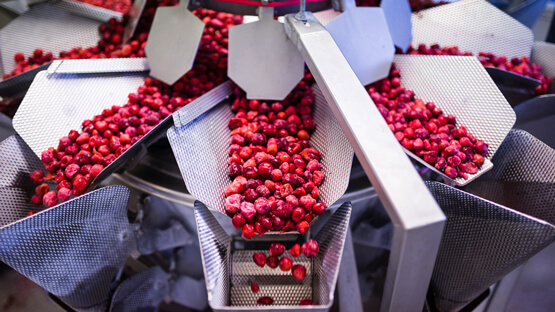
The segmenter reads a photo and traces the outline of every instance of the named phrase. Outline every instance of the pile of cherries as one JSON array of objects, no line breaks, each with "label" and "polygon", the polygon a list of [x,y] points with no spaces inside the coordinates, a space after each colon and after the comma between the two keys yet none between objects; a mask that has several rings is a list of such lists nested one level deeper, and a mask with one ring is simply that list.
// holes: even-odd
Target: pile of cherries
[{"label": "pile of cherries", "polygon": [[324,178],[320,161],[323,155],[316,149],[311,147],[310,137],[316,126],[311,114],[314,94],[309,86],[313,81],[311,73],[306,73],[304,78],[283,101],[273,103],[255,100],[248,101],[243,92],[236,92],[237,97],[231,106],[236,113],[235,117],[230,119],[228,125],[231,132],[229,155],[229,176],[235,180],[225,188],[225,208],[236,228],[242,228],[242,235],[249,240],[257,233],[261,236],[268,231],[279,231],[286,232],[296,230],[302,234],[308,231],[310,222],[317,216],[323,214],[327,207],[325,203],[319,201],[319,188]]},{"label": "pile of cherries", "polygon": [[[302,281],[306,276],[306,267],[300,264],[294,265],[290,257],[286,256],[281,257],[287,248],[284,245],[279,243],[272,243],[269,249],[270,256],[266,256],[266,254],[262,252],[253,253],[253,261],[261,268],[266,265],[272,269],[276,269],[278,266],[282,271],[287,272],[291,271],[293,278],[298,281]],[[301,252],[308,258],[311,258],[317,255],[319,251],[319,245],[315,240],[309,239],[302,247],[298,244],[296,244],[288,251],[292,258],[296,258],[300,256]],[[265,296],[259,298],[257,302],[260,305],[269,305],[273,303],[273,297]],[[259,293],[259,285],[255,282],[251,280],[251,289],[253,293]],[[300,302],[300,305],[315,305],[311,299],[305,299]]]},{"label": "pile of cherries", "polygon": [[96,6],[105,8],[110,10],[115,11],[122,13],[127,13],[132,5],[132,1],[130,0],[74,0],[76,1]]},{"label": "pile of cherries", "polygon": [[[220,53],[218,58],[206,58],[199,52],[192,69],[173,85],[169,86],[153,78],[145,78],[144,85],[139,86],[137,92],[129,94],[127,103],[122,106],[114,106],[103,110],[101,114],[83,122],[81,131],[72,130],[65,136],[60,139],[57,148],[51,147],[40,154],[47,173],[36,171],[31,174],[32,182],[39,185],[36,189],[36,194],[32,198],[32,202],[37,205],[43,204],[50,207],[69,199],[71,195],[77,196],[82,195],[100,172],[169,115],[226,80],[226,66],[220,61],[227,58],[227,50],[221,49],[210,53]],[[218,29],[208,26],[208,32],[212,32],[211,37],[221,36],[227,38],[227,28],[241,22],[241,18],[227,13],[218,13],[207,10],[198,10],[196,14],[211,25],[210,21],[217,18],[222,26]],[[57,184],[56,191],[50,191],[44,180],[54,180]],[[223,37],[215,45],[209,45],[210,49],[221,46]],[[202,51],[209,48],[200,46]],[[224,36],[222,29],[226,30]]]},{"label": "pile of cherries", "polygon": [[408,150],[412,152],[451,178],[461,177],[467,179],[469,174],[475,174],[483,164],[488,150],[488,144],[476,138],[462,125],[456,128],[456,117],[451,115],[445,115],[440,108],[431,102],[426,103],[421,99],[416,99],[413,91],[406,89],[400,85],[400,71],[393,63],[388,77],[368,86],[367,91],[398,141]]},{"label": "pile of cherries", "polygon": [[[58,57],[55,57],[52,52],[45,52],[40,48],[35,50],[32,55],[26,58],[23,53],[16,53],[14,56],[15,65],[11,72],[4,75],[3,79],[9,78],[35,68],[39,66],[57,59],[85,59],[135,57],[145,57],[144,49],[157,6],[172,6],[177,4],[177,0],[165,0],[159,1],[149,0],[145,6],[144,12],[140,18],[134,35],[128,43],[122,43],[125,25],[128,21],[128,16],[124,16],[123,21],[119,21],[114,18],[110,19],[107,23],[101,24],[98,29],[100,38],[96,46],[87,48],[75,47],[67,51],[61,51]],[[217,13],[205,10],[199,10],[195,13],[201,18],[210,17]],[[227,32],[224,36],[227,38]]]},{"label": "pile of cherries", "polygon": [[[480,52],[478,55],[481,64],[486,67],[494,67],[500,69],[505,70],[541,81],[541,85],[537,86],[533,91],[537,94],[543,94],[547,93],[549,87],[552,83],[552,78],[545,76],[541,73],[542,69],[541,65],[534,63],[530,63],[530,58],[525,56],[524,57],[508,59],[506,56],[497,56],[492,53],[484,52]],[[459,55],[472,56],[472,52],[461,52],[457,46],[447,47],[441,47],[437,44],[432,45],[429,47],[421,43],[417,48],[409,47],[408,54],[429,55]]]}]

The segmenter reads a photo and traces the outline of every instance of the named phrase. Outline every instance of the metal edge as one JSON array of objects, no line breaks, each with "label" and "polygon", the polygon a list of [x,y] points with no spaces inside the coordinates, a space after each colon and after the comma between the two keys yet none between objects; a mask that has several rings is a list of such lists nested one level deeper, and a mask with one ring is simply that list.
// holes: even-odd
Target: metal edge
[{"label": "metal edge", "polygon": [[500,69],[493,67],[485,66],[486,70],[494,82],[497,84],[514,87],[533,89],[538,86],[542,84],[540,80],[528,77],[505,70]]},{"label": "metal edge", "polygon": [[3,229],[24,221],[28,219],[44,213],[47,213],[52,210],[58,207],[62,206],[71,205],[73,202],[82,200],[82,199],[91,195],[97,192],[100,192],[109,188],[120,188],[127,193],[126,203],[126,207],[129,199],[130,191],[126,186],[120,185],[113,185],[98,189],[76,197],[72,198],[66,202],[60,203],[52,207],[49,207],[38,212],[32,215],[13,222],[0,227],[0,229]]},{"label": "metal edge", "polygon": [[119,12],[115,11],[102,7],[77,1],[67,0],[52,0],[48,3],[53,6],[74,14],[99,21],[104,22],[108,22],[111,18],[115,18],[119,20],[122,20],[124,13]]},{"label": "metal edge", "polygon": [[18,75],[13,76],[7,79],[0,81],[0,96],[16,96],[20,94],[25,92],[30,86],[34,78],[40,71],[45,70],[53,63],[49,62],[32,69],[24,72]]}]

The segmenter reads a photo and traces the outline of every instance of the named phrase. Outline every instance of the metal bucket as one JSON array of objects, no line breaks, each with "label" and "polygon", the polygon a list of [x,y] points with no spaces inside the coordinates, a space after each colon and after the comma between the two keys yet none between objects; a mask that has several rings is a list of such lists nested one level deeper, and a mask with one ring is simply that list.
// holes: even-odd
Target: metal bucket
[{"label": "metal bucket", "polygon": [[11,267],[61,299],[75,310],[100,310],[106,307],[112,280],[123,266],[125,260],[135,248],[135,238],[127,217],[128,189],[122,186],[113,186],[100,189],[47,209],[27,217],[27,212],[31,209],[30,196],[34,189],[29,178],[29,173],[43,165],[19,136],[14,135],[0,143],[0,154],[3,160],[0,167],[2,185],[0,189],[0,222],[0,259]]},{"label": "metal bucket", "polygon": [[[195,213],[200,244],[202,252],[203,265],[210,307],[216,311],[245,311],[245,309],[256,311],[298,311],[302,310],[327,311],[333,303],[334,293],[341,258],[348,229],[351,209],[350,203],[345,203],[341,205],[318,234],[313,238],[319,243],[320,251],[314,258],[298,257],[296,261],[301,263],[307,267],[307,277],[302,281],[296,281],[286,272],[260,268],[252,261],[252,254],[257,251],[261,251],[260,245],[254,247],[238,248],[245,242],[240,238],[237,245],[227,234],[204,204],[197,201],[195,205]],[[260,307],[256,307],[256,299],[261,296],[272,296],[276,305]],[[260,292],[254,295],[250,288],[250,281],[256,281],[260,286]],[[299,307],[299,302],[304,299],[312,299],[316,306]]]}]

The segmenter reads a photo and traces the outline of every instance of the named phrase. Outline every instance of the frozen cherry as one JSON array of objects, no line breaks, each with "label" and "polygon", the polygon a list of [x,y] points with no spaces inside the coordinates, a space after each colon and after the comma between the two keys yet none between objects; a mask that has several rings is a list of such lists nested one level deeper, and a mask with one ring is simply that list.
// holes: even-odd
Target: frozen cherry
[{"label": "frozen cherry", "polygon": [[301,300],[301,301],[299,305],[303,306],[308,305],[314,305],[314,304],[313,300],[309,299],[305,299]]},{"label": "frozen cherry", "polygon": [[238,229],[242,227],[245,224],[246,220],[242,214],[235,214],[232,219],[232,223],[236,229]]},{"label": "frozen cherry", "polygon": [[[291,217],[292,220],[297,223],[304,219],[305,215],[305,210],[303,209],[304,208],[298,207],[294,209],[293,210]],[[315,207],[316,205],[312,206]]]},{"label": "frozen cherry", "polygon": [[35,188],[35,191],[37,195],[42,196],[46,194],[49,190],[49,185],[45,183],[43,183]]},{"label": "frozen cherry", "polygon": [[256,282],[252,282],[251,280],[251,291],[254,293],[258,293],[259,291],[259,286]]},{"label": "frozen cherry", "polygon": [[69,199],[71,195],[71,191],[69,188],[63,187],[58,190],[58,199],[60,202],[64,202],[68,200],[70,200]]},{"label": "frozen cherry", "polygon": [[263,215],[269,212],[271,208],[271,207],[267,199],[262,197],[258,198],[257,198],[254,203],[254,208],[258,214]]},{"label": "frozen cherry", "polygon": [[31,182],[34,184],[39,184],[43,182],[44,178],[44,174],[42,171],[38,170],[34,171],[30,174],[30,176]]},{"label": "frozen cherry", "polygon": [[39,206],[37,205],[42,205],[43,197],[43,195],[40,195],[36,194],[32,196],[31,201],[33,204]]},{"label": "frozen cherry", "polygon": [[266,260],[266,265],[271,268],[274,269],[278,267],[279,260],[278,259],[276,256],[268,256]]},{"label": "frozen cherry", "polygon": [[315,216],[318,216],[323,214],[327,208],[326,204],[322,202],[321,202],[314,204],[312,208],[312,211]]},{"label": "frozen cherry", "polygon": [[246,201],[241,203],[240,208],[242,215],[247,219],[252,219],[256,213],[256,211],[253,203],[247,202]]},{"label": "frozen cherry", "polygon": [[51,207],[55,206],[58,202],[58,197],[56,192],[55,191],[51,191],[44,194],[43,198],[43,202],[46,206]]},{"label": "frozen cherry", "polygon": [[242,196],[238,194],[234,194],[226,198],[225,208],[228,213],[233,214],[237,213],[240,209],[241,203],[241,198]]},{"label": "frozen cherry", "polygon": [[285,250],[285,246],[282,244],[278,243],[274,243],[270,245],[269,251],[272,256],[279,257],[283,254]]},{"label": "frozen cherry", "polygon": [[279,268],[283,271],[287,271],[291,270],[293,263],[291,259],[289,257],[285,256],[279,261]]},{"label": "frozen cherry", "polygon": [[243,237],[247,239],[251,239],[254,238],[255,234],[254,226],[251,224],[244,224],[242,227],[242,233]]},{"label": "frozen cherry", "polygon": [[305,220],[304,220],[297,223],[296,228],[299,233],[302,234],[306,233],[309,229],[309,223]]},{"label": "frozen cherry", "polygon": [[266,263],[266,257],[264,253],[258,252],[253,254],[253,261],[260,267],[264,267],[264,266]]},{"label": "frozen cherry", "polygon": [[318,243],[314,240],[311,239],[304,243],[301,249],[303,254],[307,257],[314,257],[319,251],[319,247]]},{"label": "frozen cherry", "polygon": [[300,280],[299,281],[304,279],[306,275],[306,269],[304,265],[297,264],[292,267],[292,275],[296,280]]},{"label": "frozen cherry", "polygon": [[257,300],[257,304],[260,305],[269,305],[273,304],[274,301],[273,298],[272,298],[268,296],[264,296],[266,297],[261,297]]},{"label": "frozen cherry", "polygon": [[289,251],[290,255],[293,257],[299,257],[301,252],[301,246],[299,244],[295,244]]}]

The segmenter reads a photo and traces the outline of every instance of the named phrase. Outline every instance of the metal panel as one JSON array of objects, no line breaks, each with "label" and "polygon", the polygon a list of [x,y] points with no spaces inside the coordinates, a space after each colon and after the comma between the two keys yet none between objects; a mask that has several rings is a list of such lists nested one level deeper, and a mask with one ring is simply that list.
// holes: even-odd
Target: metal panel
[{"label": "metal panel", "polygon": [[426,291],[439,245],[445,217],[424,185],[379,112],[329,34],[310,13],[306,13],[309,17],[308,23],[298,22],[293,15],[286,16],[286,32],[299,49],[322,91],[327,102],[347,137],[372,184],[376,189],[395,226],[394,236],[382,306],[382,311],[420,311],[424,305]]},{"label": "metal panel", "polygon": [[457,311],[472,301],[493,284],[547,246],[555,240],[555,226],[546,222],[442,184],[434,182],[426,182],[429,188],[447,216],[447,220],[432,278],[430,285],[436,304],[441,311]]},{"label": "metal panel", "polygon": [[[427,101],[433,102],[447,114],[451,114],[457,117],[457,125],[464,125],[477,138],[489,144],[485,163],[476,174],[470,174],[467,180],[461,177],[455,179],[454,182],[459,185],[466,185],[493,167],[491,159],[507,134],[514,124],[516,118],[513,110],[481,64],[475,57],[467,56],[431,56],[397,55],[394,60],[401,72],[401,82],[404,87],[414,91],[417,97]],[[434,167],[424,162],[419,157],[411,155],[422,163],[439,173]],[[447,175],[441,174],[447,179]]]},{"label": "metal panel", "polygon": [[71,13],[102,22],[107,22],[109,19],[114,18],[121,20],[123,17],[124,13],[119,12],[105,8],[77,1],[69,0],[52,0],[48,3],[54,7],[62,9]]},{"label": "metal panel", "polygon": [[[260,268],[253,263],[252,258],[253,250],[232,250],[231,240],[209,210],[201,202],[195,202],[195,214],[202,253],[203,265],[208,292],[209,304],[216,311],[300,311],[306,309],[312,311],[327,311],[333,302],[334,292],[344,245],[348,228],[351,209],[350,203],[345,203],[339,207],[314,239],[319,243],[320,251],[314,258],[310,259],[303,257],[295,258],[295,262],[307,264],[307,277],[302,281],[296,281],[286,272],[275,270]],[[273,296],[276,304],[270,307],[256,307],[256,297],[267,295]],[[298,307],[299,299],[306,299],[305,295],[314,300],[316,306]],[[260,281],[260,291],[259,295],[254,295],[250,289],[250,280]]]},{"label": "metal panel", "polygon": [[[157,311],[159,304],[170,294],[170,275],[162,270],[159,266],[155,266],[134,275],[120,284],[111,299],[110,312],[120,312],[131,311],[140,312]],[[184,288],[182,291],[186,291]]]},{"label": "metal panel", "polygon": [[35,49],[40,48],[47,52],[52,52],[56,58],[60,51],[68,50],[73,47],[85,47],[96,46],[99,39],[98,28],[100,22],[76,16],[45,3],[41,3],[34,6],[27,12],[17,18],[0,30],[0,58],[4,74],[10,71],[15,66],[15,62],[13,58],[14,54],[20,52],[27,56],[32,54]]},{"label": "metal panel", "polygon": [[526,131],[552,148],[555,149],[555,136],[553,135],[555,132],[555,95],[545,95],[531,99],[518,105],[514,109],[517,117],[517,121],[515,124],[515,128],[521,129]]},{"label": "metal panel", "polygon": [[442,46],[458,46],[461,51],[469,51],[476,55],[480,52],[489,52],[499,55],[504,55],[510,58],[515,57],[530,56],[533,39],[533,35],[531,30],[491,4],[484,0],[465,0],[428,9],[413,13],[412,20],[413,44],[417,45],[423,43],[427,45],[438,44]]},{"label": "metal panel", "polygon": [[[542,66],[542,73],[546,76],[550,77],[555,78],[555,62],[553,62],[553,57],[555,54],[555,44],[551,43],[544,42],[538,41],[534,41],[532,49],[531,60],[533,63],[537,63]],[[548,93],[555,93],[555,84],[552,84],[549,89]]]},{"label": "metal panel", "polygon": [[465,188],[465,191],[506,206],[526,214],[546,221],[555,224],[555,150],[545,144],[523,130],[513,129],[509,134],[501,146],[498,153],[494,158],[496,167],[472,184]]},{"label": "metal panel", "polygon": [[[231,181],[228,174],[228,165],[229,133],[228,122],[234,115],[227,101],[225,101],[204,115],[202,119],[184,126],[182,122],[178,123],[168,131],[168,138],[188,190],[194,196],[205,203],[210,208],[226,215],[225,206],[224,189]],[[314,87],[315,96],[313,110],[313,117],[317,126],[311,137],[311,145],[321,152],[322,156],[321,162],[326,179],[319,189],[320,199],[329,206],[339,199],[347,189],[352,161],[352,151],[345,136],[325,102],[324,98],[319,88]],[[184,112],[179,111],[176,116],[183,116]]]},{"label": "metal panel", "polygon": [[135,239],[127,218],[127,202],[129,195],[128,189],[122,186],[111,186],[89,193],[6,226],[0,229],[0,259],[20,273],[58,297],[75,309],[101,309],[105,307],[112,280],[123,265],[126,259],[134,248]]}]

